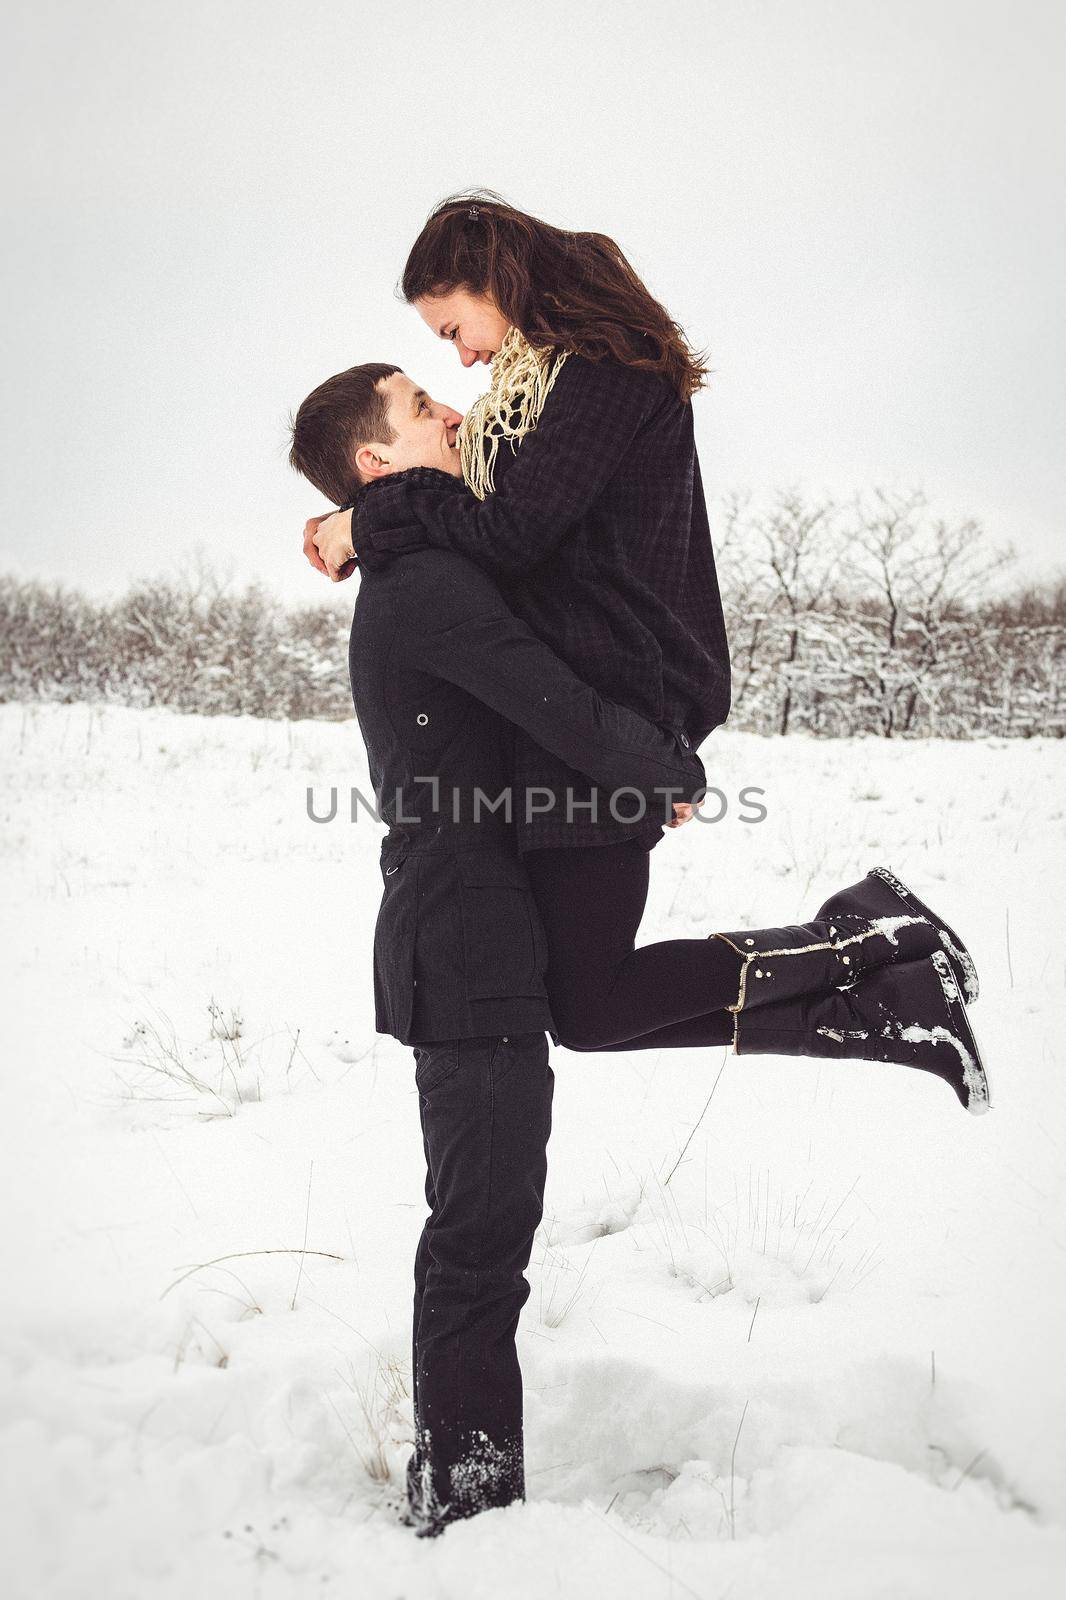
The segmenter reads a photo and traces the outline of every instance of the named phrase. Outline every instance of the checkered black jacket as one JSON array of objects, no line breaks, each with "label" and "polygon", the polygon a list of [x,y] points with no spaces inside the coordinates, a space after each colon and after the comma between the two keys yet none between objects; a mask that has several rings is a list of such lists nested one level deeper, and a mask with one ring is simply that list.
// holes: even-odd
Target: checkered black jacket
[{"label": "checkered black jacket", "polygon": [[[601,693],[688,738],[694,749],[729,714],[731,665],[693,430],[692,409],[663,378],[644,371],[572,355],[561,368],[536,429],[514,449],[502,442],[495,465],[496,491],[480,503],[457,478],[423,467],[375,481],[358,499],[353,518],[353,542],[359,561],[368,567],[425,545],[459,550],[494,576],[510,607],[583,678]],[[562,797],[568,787],[577,800],[594,798],[587,781],[520,732],[516,744],[516,787],[539,785],[560,796],[555,810],[517,823],[521,850],[614,842],[638,834],[649,844],[661,837],[662,820],[614,821],[602,794],[597,821],[577,803],[566,821]]]}]

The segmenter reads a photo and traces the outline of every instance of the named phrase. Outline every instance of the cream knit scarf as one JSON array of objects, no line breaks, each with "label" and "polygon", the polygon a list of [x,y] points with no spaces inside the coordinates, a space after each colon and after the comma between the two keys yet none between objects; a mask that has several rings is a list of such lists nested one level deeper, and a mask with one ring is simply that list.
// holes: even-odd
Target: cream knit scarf
[{"label": "cream knit scarf", "polygon": [[561,352],[552,360],[550,350],[533,348],[516,327],[510,327],[492,363],[492,376],[489,389],[472,404],[459,427],[457,438],[464,480],[478,499],[483,500],[494,490],[494,466],[500,440],[507,439],[513,453],[526,435],[535,430],[544,405],[568,352]]}]

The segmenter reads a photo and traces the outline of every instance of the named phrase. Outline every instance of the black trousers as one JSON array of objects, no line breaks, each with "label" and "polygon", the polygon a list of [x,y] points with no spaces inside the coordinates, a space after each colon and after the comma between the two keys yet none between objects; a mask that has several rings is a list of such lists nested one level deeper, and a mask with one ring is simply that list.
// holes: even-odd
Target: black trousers
[{"label": "black trousers", "polygon": [[635,941],[645,907],[649,883],[649,849],[637,841],[606,845],[531,851],[523,857],[549,944],[547,983],[556,1029],[563,1045],[576,1051],[722,1045],[732,1042],[734,1018],[724,1008],[736,1000],[741,959],[724,941],[712,938],[666,940],[635,949]]},{"label": "black trousers", "polygon": [[410,1514],[420,1533],[432,1535],[455,1519],[524,1498],[523,1391],[515,1338],[520,1312],[531,1291],[524,1275],[542,1213],[554,1078],[543,1032],[415,1045],[415,1074],[427,1169],[426,1198],[430,1209],[416,1253],[413,1334],[415,1446],[406,1471]]},{"label": "black trousers", "polygon": [[[515,1346],[518,1319],[530,1291],[524,1275],[542,1213],[554,1078],[543,1033],[420,1044],[414,1047],[430,1209],[416,1254],[413,1329],[415,1447],[406,1470],[409,1507],[420,1532],[435,1533],[457,1518],[524,1497],[522,1382]],[[563,1045],[576,1050],[722,1045],[732,1040],[733,1016],[723,1008],[736,997],[741,958],[715,939],[672,940],[634,949],[649,884],[649,851],[630,843],[529,852],[525,858],[549,944],[548,986],[556,1027]]]}]

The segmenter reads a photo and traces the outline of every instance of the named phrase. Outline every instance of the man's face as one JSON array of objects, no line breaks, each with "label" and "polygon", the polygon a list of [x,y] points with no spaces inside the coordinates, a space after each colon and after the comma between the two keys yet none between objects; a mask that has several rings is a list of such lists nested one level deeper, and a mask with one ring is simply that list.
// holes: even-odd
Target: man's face
[{"label": "man's face", "polygon": [[373,441],[356,451],[356,464],[366,481],[419,466],[435,467],[457,477],[463,475],[455,436],[462,418],[460,413],[430,397],[401,371],[377,382],[376,388],[387,397],[389,422],[395,437],[392,443]]}]

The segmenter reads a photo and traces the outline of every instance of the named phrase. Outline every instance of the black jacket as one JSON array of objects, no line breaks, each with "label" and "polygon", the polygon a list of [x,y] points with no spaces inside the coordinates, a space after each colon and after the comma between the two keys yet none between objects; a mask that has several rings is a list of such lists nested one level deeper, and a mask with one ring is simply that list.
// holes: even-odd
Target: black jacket
[{"label": "black jacket", "polygon": [[[645,371],[571,355],[560,371],[535,431],[514,451],[501,443],[495,466],[496,492],[480,503],[460,481],[430,468],[379,479],[358,498],[353,518],[354,547],[363,565],[426,544],[461,551],[496,579],[510,608],[584,680],[608,697],[687,735],[694,748],[728,716],[731,689],[728,644],[694,437],[692,410],[664,379]],[[631,836],[633,830],[613,822],[602,807],[598,823],[567,825],[556,812],[519,827],[520,848],[581,845]],[[516,744],[517,775],[525,784],[578,785],[572,764],[522,734]],[[651,818],[640,830],[657,841],[662,831]]]},{"label": "black jacket", "polygon": [[455,554],[426,550],[376,571],[363,569],[350,635],[349,666],[353,698],[381,817],[390,827],[381,849],[383,892],[375,933],[374,971],[377,1027],[407,1043],[553,1028],[545,986],[546,942],[505,807],[510,790],[513,819],[521,813],[522,797],[512,790],[515,726],[609,792],[624,785],[636,789],[667,818],[672,800],[690,800],[704,787],[705,770],[687,740],[601,698],[508,610],[497,587],[478,567]]}]

